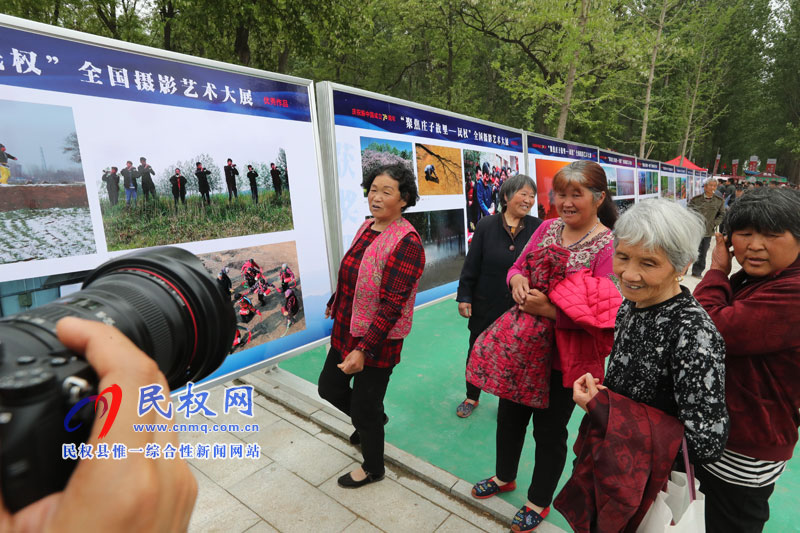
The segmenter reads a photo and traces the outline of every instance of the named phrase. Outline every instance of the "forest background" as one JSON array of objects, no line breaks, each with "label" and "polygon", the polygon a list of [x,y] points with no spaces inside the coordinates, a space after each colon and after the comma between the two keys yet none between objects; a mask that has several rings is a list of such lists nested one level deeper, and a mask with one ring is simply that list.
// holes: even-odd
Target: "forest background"
[{"label": "forest background", "polygon": [[597,145],[602,148],[663,161],[681,154],[710,169],[719,150],[729,172],[731,158],[744,162],[752,155],[778,158],[778,173],[800,183],[800,19],[799,0],[150,0],[3,0],[1,13],[144,45],[320,81],[327,80],[438,107],[551,136]]}]

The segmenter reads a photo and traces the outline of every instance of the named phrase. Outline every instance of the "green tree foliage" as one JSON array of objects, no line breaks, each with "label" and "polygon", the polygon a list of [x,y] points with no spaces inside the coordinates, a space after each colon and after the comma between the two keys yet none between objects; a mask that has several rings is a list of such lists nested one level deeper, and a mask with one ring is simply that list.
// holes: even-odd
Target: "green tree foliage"
[{"label": "green tree foliage", "polygon": [[[330,0],[5,0],[0,6],[3,13],[76,30],[221,61],[318,80],[329,80],[533,131],[656,159],[669,159],[682,153],[702,165],[711,165],[718,149],[726,161],[755,154],[779,159],[778,169],[800,179],[800,106],[797,88],[800,69],[800,9],[794,0],[366,0],[361,2]],[[288,186],[285,157],[278,165]],[[194,167],[184,169],[191,186]],[[212,187],[218,191],[218,173]]]}]

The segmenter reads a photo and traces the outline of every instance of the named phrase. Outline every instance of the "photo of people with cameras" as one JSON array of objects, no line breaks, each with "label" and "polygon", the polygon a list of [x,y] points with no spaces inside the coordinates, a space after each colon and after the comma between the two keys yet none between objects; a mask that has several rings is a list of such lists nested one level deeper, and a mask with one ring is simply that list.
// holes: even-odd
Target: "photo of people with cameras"
[{"label": "photo of people with cameras", "polygon": [[147,156],[135,157],[139,164],[134,166],[134,159],[119,162],[111,161],[102,169],[98,190],[108,250],[112,251],[209,239],[288,230],[293,228],[286,154],[284,148],[278,148],[270,159],[250,159],[242,161],[229,157],[216,158],[204,152],[184,160],[158,162]]}]

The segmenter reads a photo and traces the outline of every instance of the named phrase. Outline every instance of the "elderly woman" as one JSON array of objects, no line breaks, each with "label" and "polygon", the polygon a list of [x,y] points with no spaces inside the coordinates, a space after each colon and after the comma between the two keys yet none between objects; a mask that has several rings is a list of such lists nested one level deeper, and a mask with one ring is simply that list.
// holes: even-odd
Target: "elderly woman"
[{"label": "elderly woman", "polygon": [[[467,360],[477,337],[502,314],[514,305],[509,289],[505,282],[507,272],[542,221],[528,214],[534,203],[536,191],[535,183],[529,176],[518,174],[504,182],[500,190],[500,201],[502,212],[481,219],[475,231],[460,277],[457,296],[459,315],[470,320],[468,324],[470,332]],[[466,381],[466,398],[455,411],[459,417],[467,418],[478,405],[481,389]]]},{"label": "elderly woman", "polygon": [[[728,417],[725,405],[724,341],[707,313],[680,282],[697,255],[704,222],[698,215],[669,200],[656,199],[643,201],[627,210],[615,224],[613,268],[625,300],[617,314],[614,340],[604,385],[598,385],[595,377],[588,373],[574,382],[574,401],[588,413],[597,406],[591,401],[600,389],[606,388],[633,401],[656,408],[683,423],[690,460],[695,464],[707,463],[720,457],[728,434]],[[556,505],[566,515],[582,504],[564,497],[565,510],[560,495]],[[588,425],[582,425],[579,441],[587,437]],[[669,467],[676,457],[661,457]],[[629,464],[621,475],[633,475]],[[610,525],[597,523],[601,531]],[[639,437],[628,434],[628,441]]]},{"label": "elderly woman", "polygon": [[511,528],[515,531],[533,531],[546,516],[566,460],[568,431],[567,425],[575,404],[572,399],[572,385],[575,379],[589,371],[601,374],[607,350],[601,346],[610,346],[611,332],[596,328],[586,329],[574,322],[551,302],[546,294],[530,287],[529,280],[523,273],[527,255],[548,246],[567,256],[566,276],[585,270],[590,277],[603,279],[616,292],[611,281],[612,243],[611,231],[618,214],[608,189],[605,174],[601,166],[594,162],[578,161],[563,167],[553,178],[554,202],[560,218],[547,220],[541,224],[507,274],[507,280],[514,300],[522,311],[554,320],[556,346],[547,368],[537,370],[549,375],[548,407],[540,409],[500,397],[498,408],[496,440],[496,475],[478,482],[473,488],[472,495],[480,499],[515,489],[517,471],[529,421],[533,418],[533,434],[536,444],[534,469],[525,504],[514,517]]},{"label": "elderly woman", "polygon": [[416,291],[425,263],[425,256],[419,235],[411,224],[402,217],[403,210],[416,204],[418,195],[414,174],[404,165],[381,166],[369,174],[363,182],[372,216],[360,228],[341,262],[336,290],[324,314],[334,319],[330,350],[318,381],[319,394],[351,418],[356,430],[350,440],[355,444],[360,442],[364,459],[361,467],[340,477],[337,482],[341,487],[356,488],[382,479],[384,475],[384,413],[383,402],[392,370],[399,361],[404,339],[410,332]]},{"label": "elderly woman", "polygon": [[[727,405],[731,421],[730,435],[721,459],[696,470],[706,499],[706,528],[710,533],[726,531],[760,531],[769,518],[769,498],[797,443],[800,420],[800,315],[797,310],[800,299],[800,193],[794,190],[761,188],[743,194],[733,204],[726,218],[729,234],[727,242],[717,233],[710,269],[693,294],[709,314],[721,333],[726,347],[726,383]],[[732,256],[736,258],[742,269],[730,277]]]}]

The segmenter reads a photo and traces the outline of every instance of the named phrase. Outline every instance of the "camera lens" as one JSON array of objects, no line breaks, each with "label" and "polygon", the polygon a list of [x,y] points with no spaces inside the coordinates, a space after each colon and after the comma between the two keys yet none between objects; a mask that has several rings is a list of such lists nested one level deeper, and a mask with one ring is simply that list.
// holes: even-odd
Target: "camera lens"
[{"label": "camera lens", "polygon": [[37,336],[51,334],[55,323],[61,318],[71,316],[103,322],[115,326],[135,344],[157,362],[172,390],[190,381],[199,381],[219,367],[230,349],[235,331],[235,314],[229,298],[224,295],[198,258],[183,249],[172,247],[161,247],[135,252],[104,263],[89,275],[80,291],[41,307],[0,320],[0,340],[6,343],[6,354],[10,345],[32,345],[20,337],[26,334]]}]

